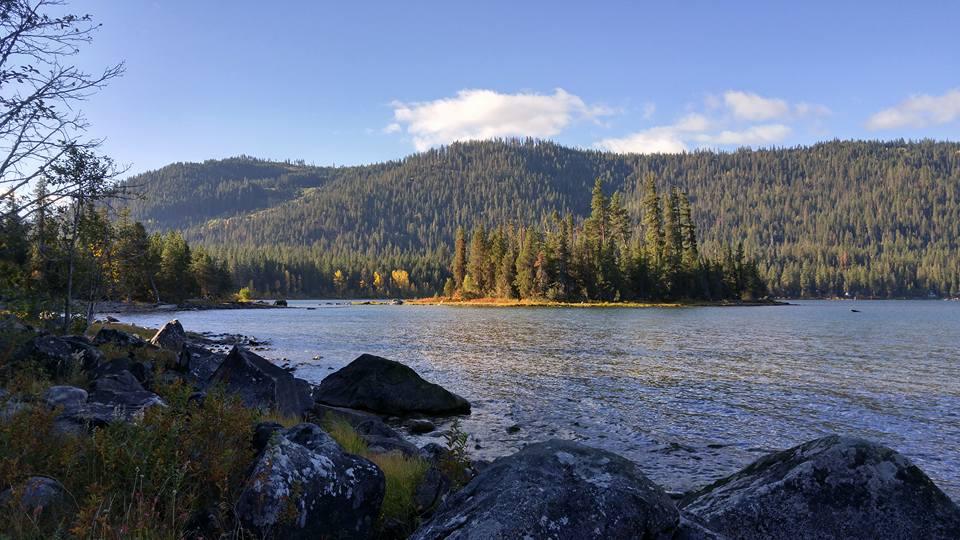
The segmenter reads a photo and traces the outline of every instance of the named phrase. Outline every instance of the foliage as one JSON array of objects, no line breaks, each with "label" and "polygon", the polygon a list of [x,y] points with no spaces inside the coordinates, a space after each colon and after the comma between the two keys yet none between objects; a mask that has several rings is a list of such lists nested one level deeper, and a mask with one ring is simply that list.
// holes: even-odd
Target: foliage
[{"label": "foliage", "polygon": [[[48,476],[61,482],[69,493],[75,512],[67,528],[63,523],[49,524],[37,536],[52,535],[54,531],[68,529],[72,536],[103,538],[183,538],[190,518],[199,510],[212,512],[222,533],[230,533],[237,530],[232,506],[240,491],[254,456],[251,443],[256,412],[218,390],[209,393],[201,406],[186,399],[193,390],[177,382],[158,390],[169,406],[149,408],[137,424],[117,423],[98,429],[89,437],[60,434],[54,428],[54,419],[59,412],[41,407],[29,407],[14,413],[7,422],[0,424],[0,488],[16,485],[31,476]],[[23,517],[9,508],[0,510],[0,519],[5,525],[24,527]]]},{"label": "foliage", "polygon": [[471,463],[467,453],[467,446],[468,434],[462,430],[459,420],[455,418],[448,429],[444,436],[446,441],[447,450],[441,458],[439,465],[442,472],[451,480],[454,490],[461,488],[471,479],[470,471]]},{"label": "foliage", "polygon": [[237,293],[236,297],[237,301],[247,303],[251,302],[253,298],[253,293],[249,287],[242,287]]}]

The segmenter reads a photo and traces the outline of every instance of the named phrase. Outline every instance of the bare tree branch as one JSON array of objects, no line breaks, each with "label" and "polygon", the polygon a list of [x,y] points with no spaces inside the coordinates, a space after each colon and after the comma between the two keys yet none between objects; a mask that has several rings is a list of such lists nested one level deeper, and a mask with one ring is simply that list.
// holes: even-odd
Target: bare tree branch
[{"label": "bare tree branch", "polygon": [[99,27],[89,15],[50,15],[66,4],[60,0],[0,0],[0,186],[0,199],[13,200],[12,211],[26,216],[71,191],[67,186],[43,200],[21,194],[32,182],[45,175],[55,163],[73,149],[88,150],[96,148],[103,140],[84,137],[88,125],[78,105],[125,71],[122,62],[95,74],[86,73],[70,62],[82,46],[90,42]]}]

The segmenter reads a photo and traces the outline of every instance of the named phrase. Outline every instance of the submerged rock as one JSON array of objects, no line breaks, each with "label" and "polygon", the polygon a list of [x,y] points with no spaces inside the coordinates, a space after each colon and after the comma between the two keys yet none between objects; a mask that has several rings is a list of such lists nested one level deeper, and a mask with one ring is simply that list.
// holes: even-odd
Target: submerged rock
[{"label": "submerged rock", "polygon": [[761,458],[741,471],[684,497],[681,507],[717,533],[743,539],[847,538],[924,539],[960,538],[960,509],[918,468],[896,451],[872,442],[850,437],[828,436]]},{"label": "submerged rock", "polygon": [[186,341],[187,337],[185,332],[180,322],[175,319],[164,324],[157,332],[149,342],[163,349],[179,353]]},{"label": "submerged rock", "polygon": [[384,496],[385,480],[383,473],[371,462],[361,457],[345,453],[333,439],[316,425],[304,423],[275,434],[256,463],[236,506],[239,519],[259,537],[266,536],[288,539],[325,538],[360,539],[370,537]]},{"label": "submerged rock", "polygon": [[314,391],[314,398],[319,402],[336,406],[367,410],[388,415],[406,415],[418,413],[433,415],[465,414],[470,412],[470,405],[468,401],[436,384],[425,381],[414,370],[403,364],[365,353],[343,368],[327,376]]},{"label": "submerged rock", "polygon": [[210,384],[222,384],[228,392],[238,395],[246,406],[267,409],[273,409],[286,415],[301,417],[305,412],[309,411],[314,404],[309,383],[301,379],[296,378],[287,371],[250,351],[234,346],[222,363],[210,378]]},{"label": "submerged rock", "polygon": [[407,428],[414,434],[425,434],[433,431],[437,428],[431,421],[424,419],[414,419],[407,422]]},{"label": "submerged rock", "polygon": [[528,446],[516,454],[496,460],[461,490],[450,497],[411,538],[420,539],[552,538],[556,539],[619,538],[668,539],[674,533],[680,522],[678,510],[665,492],[643,475],[635,464],[615,454],[568,441],[551,440]]}]

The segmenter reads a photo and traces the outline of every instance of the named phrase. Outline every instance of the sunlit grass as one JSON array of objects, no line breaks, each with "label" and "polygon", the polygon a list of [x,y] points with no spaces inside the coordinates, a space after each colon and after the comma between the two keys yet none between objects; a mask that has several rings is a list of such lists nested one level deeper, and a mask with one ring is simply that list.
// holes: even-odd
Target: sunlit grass
[{"label": "sunlit grass", "polygon": [[416,491],[429,467],[429,463],[418,457],[407,456],[399,452],[377,453],[370,452],[367,444],[351,425],[347,421],[331,416],[323,422],[325,430],[335,439],[346,452],[364,457],[375,463],[383,471],[385,478],[385,493],[380,515],[381,522],[396,520],[408,525],[412,532],[417,520],[416,506],[414,499]]}]

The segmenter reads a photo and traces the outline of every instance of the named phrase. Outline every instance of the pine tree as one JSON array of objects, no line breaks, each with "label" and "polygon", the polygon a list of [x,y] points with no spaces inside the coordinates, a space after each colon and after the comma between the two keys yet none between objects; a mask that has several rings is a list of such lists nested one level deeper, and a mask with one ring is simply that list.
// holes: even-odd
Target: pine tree
[{"label": "pine tree", "polygon": [[466,269],[467,259],[465,233],[463,227],[458,227],[455,234],[454,257],[452,267],[452,275],[454,282],[455,289],[460,289],[463,284],[463,280],[467,270]]},{"label": "pine tree", "polygon": [[539,243],[536,237],[536,233],[533,229],[528,229],[523,232],[523,237],[520,250],[517,257],[515,265],[516,269],[516,286],[520,299],[526,299],[531,297],[535,287],[535,265],[537,257]]},{"label": "pine tree", "polygon": [[472,276],[477,295],[484,295],[489,289],[491,284],[486,281],[489,274],[489,262],[486,232],[482,226],[479,226],[474,229],[470,244],[469,256],[467,264],[467,274]]},{"label": "pine tree", "polygon": [[683,250],[683,265],[686,270],[693,271],[696,266],[699,257],[697,235],[695,222],[693,221],[690,203],[687,193],[684,192],[680,194],[680,220]]},{"label": "pine tree", "polygon": [[645,192],[642,200],[643,218],[646,257],[655,274],[659,268],[664,257],[664,245],[663,216],[657,191],[655,177],[649,172],[645,178]]}]

